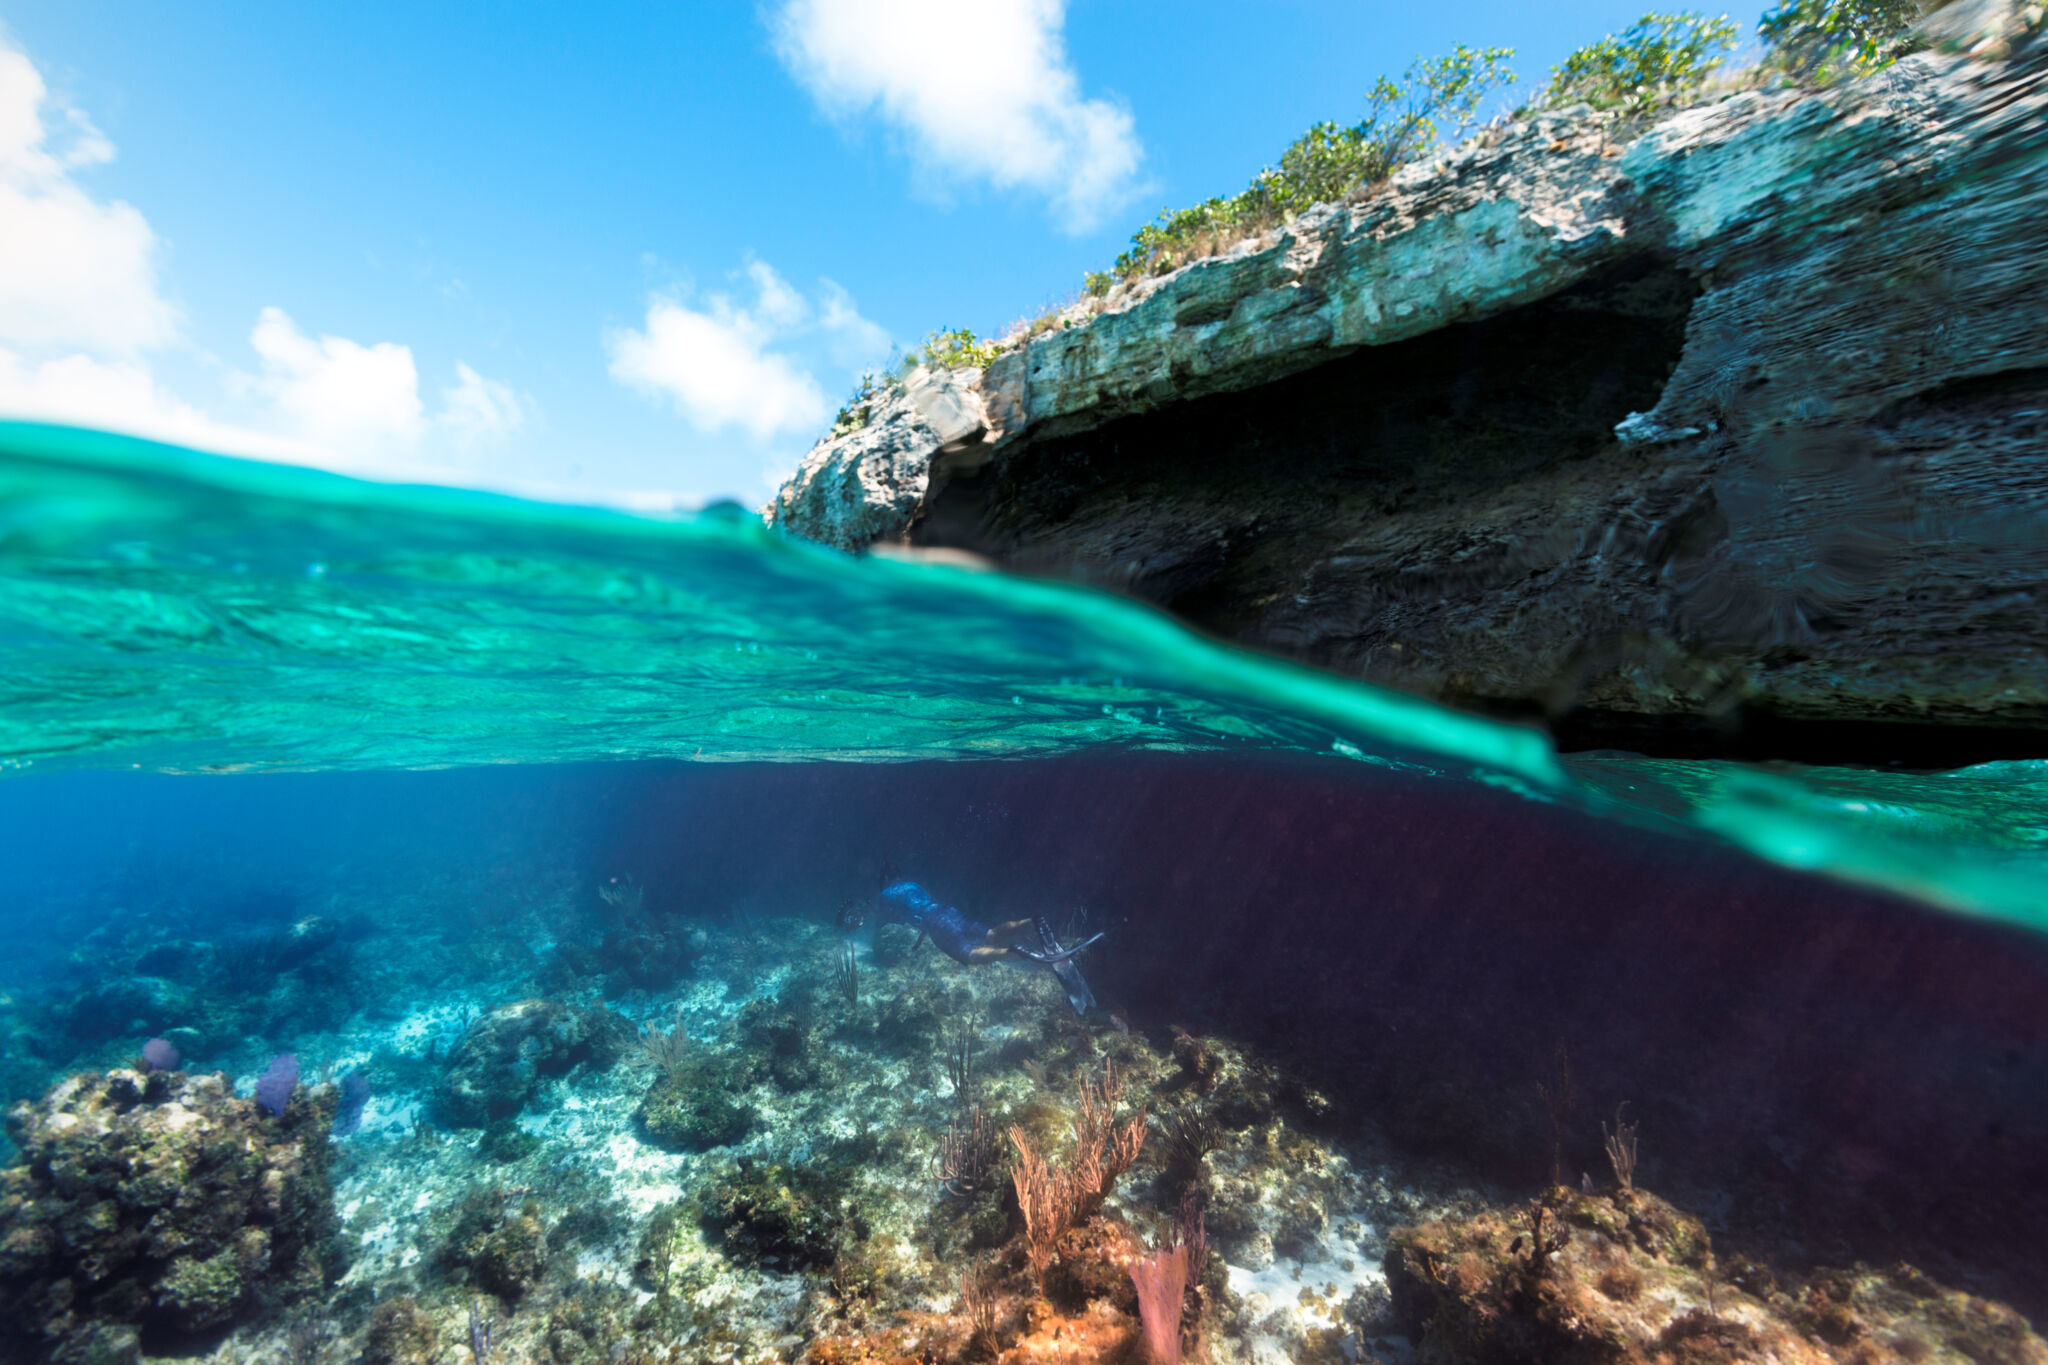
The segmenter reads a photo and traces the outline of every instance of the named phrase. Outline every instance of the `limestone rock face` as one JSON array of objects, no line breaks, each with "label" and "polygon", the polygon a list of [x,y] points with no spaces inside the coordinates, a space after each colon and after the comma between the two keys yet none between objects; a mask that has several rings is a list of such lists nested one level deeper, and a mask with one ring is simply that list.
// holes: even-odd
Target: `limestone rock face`
[{"label": "limestone rock face", "polygon": [[11,1360],[134,1360],[148,1332],[177,1336],[218,1327],[321,1284],[338,1270],[328,1166],[333,1087],[298,1092],[280,1117],[234,1096],[225,1076],[117,1070],[71,1077],[37,1103],[19,1103],[7,1119],[21,1162],[0,1174],[0,1354]]},{"label": "limestone rock face", "polygon": [[1211,632],[1455,704],[1551,719],[1591,740],[1712,749],[1737,721],[1787,736],[1818,722],[2048,732],[2048,286],[2048,38],[1990,0],[1948,9],[1939,46],[1862,81],[1815,92],[1758,89],[1682,112],[1632,136],[1586,109],[1535,117],[1401,174],[1359,203],[1321,207],[1265,238],[1119,292],[1102,311],[999,356],[973,385],[987,424],[979,438],[940,440],[905,398],[871,428],[815,449],[769,510],[775,525],[844,547],[888,539],[976,551],[1018,568],[1094,581],[1158,602]]},{"label": "limestone rock face", "polygon": [[928,487],[932,463],[947,446],[978,439],[986,426],[974,370],[935,372],[920,370],[905,384],[895,388],[877,405],[865,427],[818,444],[778,493],[770,510],[771,519],[823,543],[853,550],[898,535],[918,511]]}]

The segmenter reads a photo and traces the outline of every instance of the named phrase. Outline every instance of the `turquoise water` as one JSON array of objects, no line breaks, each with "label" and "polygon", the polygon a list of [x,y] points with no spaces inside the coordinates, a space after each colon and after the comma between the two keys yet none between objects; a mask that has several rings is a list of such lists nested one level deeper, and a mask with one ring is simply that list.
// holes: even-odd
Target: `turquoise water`
[{"label": "turquoise water", "polygon": [[[1662,1342],[1704,1312],[1810,1338],[1815,1303],[1837,1302],[1859,1340],[1936,1342],[1926,1361],[2004,1360],[2048,1309],[2048,951],[2041,763],[1910,774],[1554,753],[1544,737],[1210,642],[1130,600],[930,559],[844,555],[772,533],[739,507],[671,519],[364,482],[72,430],[0,426],[0,1045],[0,1360],[590,1365],[765,1360],[1134,1361],[1134,1268],[1192,1230],[1206,1241],[1181,1319],[1214,1362],[1412,1360],[1431,1329],[1408,1296],[1458,1237],[1498,1254],[1546,1208],[1579,1229],[1547,1273],[1592,1304],[1619,1256],[1660,1284],[1634,1334]],[[1043,1261],[1024,1213],[1028,1149],[1093,1175],[1102,1204]],[[1118,1174],[1083,1152],[1105,1114],[1121,1132]]]},{"label": "turquoise water", "polygon": [[1558,756],[1542,736],[1206,641],[1144,606],[1104,594],[941,563],[844,555],[771,533],[738,507],[667,520],[444,489],[379,485],[305,469],[233,460],[103,434],[28,424],[0,426],[0,766],[216,773],[388,769],[665,758],[691,761],[989,759],[1125,750],[1290,752],[1392,767],[1737,845],[1764,859],[1888,889],[1945,908],[2048,930],[2048,763],[2011,761],[1928,775],[1652,760],[1616,752]]}]

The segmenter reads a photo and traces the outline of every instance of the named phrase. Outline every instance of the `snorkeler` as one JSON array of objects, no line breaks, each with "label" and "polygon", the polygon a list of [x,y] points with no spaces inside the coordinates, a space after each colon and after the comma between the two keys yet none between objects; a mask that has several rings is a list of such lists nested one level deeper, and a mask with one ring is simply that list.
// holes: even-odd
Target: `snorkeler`
[{"label": "snorkeler", "polygon": [[[1070,947],[1061,948],[1046,918],[1008,921],[992,927],[967,918],[958,908],[939,903],[916,882],[900,881],[887,886],[875,898],[873,916],[876,927],[897,922],[912,927],[955,961],[968,965],[994,961],[1011,961],[1044,967],[1059,980],[1072,1007],[1081,1015],[1097,1002],[1071,959],[1103,936],[1100,932]],[[849,931],[860,929],[869,919],[869,905],[856,900],[840,911],[840,928]]]}]

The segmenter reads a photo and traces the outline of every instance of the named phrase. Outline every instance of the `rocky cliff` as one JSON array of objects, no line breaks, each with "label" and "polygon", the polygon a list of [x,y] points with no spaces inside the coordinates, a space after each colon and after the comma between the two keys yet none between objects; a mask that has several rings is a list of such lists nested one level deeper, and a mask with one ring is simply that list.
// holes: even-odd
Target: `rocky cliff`
[{"label": "rocky cliff", "polygon": [[1584,108],[1530,117],[1399,175],[1362,201],[1314,209],[1282,230],[1120,293],[974,371],[918,375],[866,428],[815,447],[768,510],[775,525],[850,549],[885,540],[972,550],[1023,571],[1072,577],[1137,594],[1218,635],[1461,706],[1550,719],[1567,743],[1804,753],[1833,733],[1870,757],[2048,751],[2048,47],[2032,11],[1974,3],[1942,12],[1951,41],[1862,81],[1818,91],[1750,89],[1630,131]]}]

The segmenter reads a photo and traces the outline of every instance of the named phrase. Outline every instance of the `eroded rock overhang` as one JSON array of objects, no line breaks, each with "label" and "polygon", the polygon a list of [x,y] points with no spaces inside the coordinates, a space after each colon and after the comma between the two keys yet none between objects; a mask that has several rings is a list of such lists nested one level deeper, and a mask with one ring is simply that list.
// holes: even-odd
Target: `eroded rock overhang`
[{"label": "eroded rock overhang", "polygon": [[[1585,741],[1721,750],[1734,734],[1814,735],[1813,724],[1973,731],[1999,751],[2038,750],[2048,721],[2048,57],[2038,36],[1991,60],[1926,53],[1865,81],[1817,93],[1754,90],[1676,115],[1627,143],[1586,110],[1538,117],[1400,175],[1363,204],[1321,207],[1267,238],[1125,291],[1103,313],[1000,356],[985,372],[927,376],[864,432],[816,448],[778,496],[770,518],[794,532],[851,548],[886,539],[975,549],[1022,568],[1084,578],[1152,598],[1214,632],[1457,704],[1546,717]],[[1441,409],[1429,440],[1387,438],[1433,396]],[[948,394],[949,433],[920,414]],[[1496,459],[1503,429],[1523,448]],[[1547,390],[1552,416],[1528,420]]]}]

